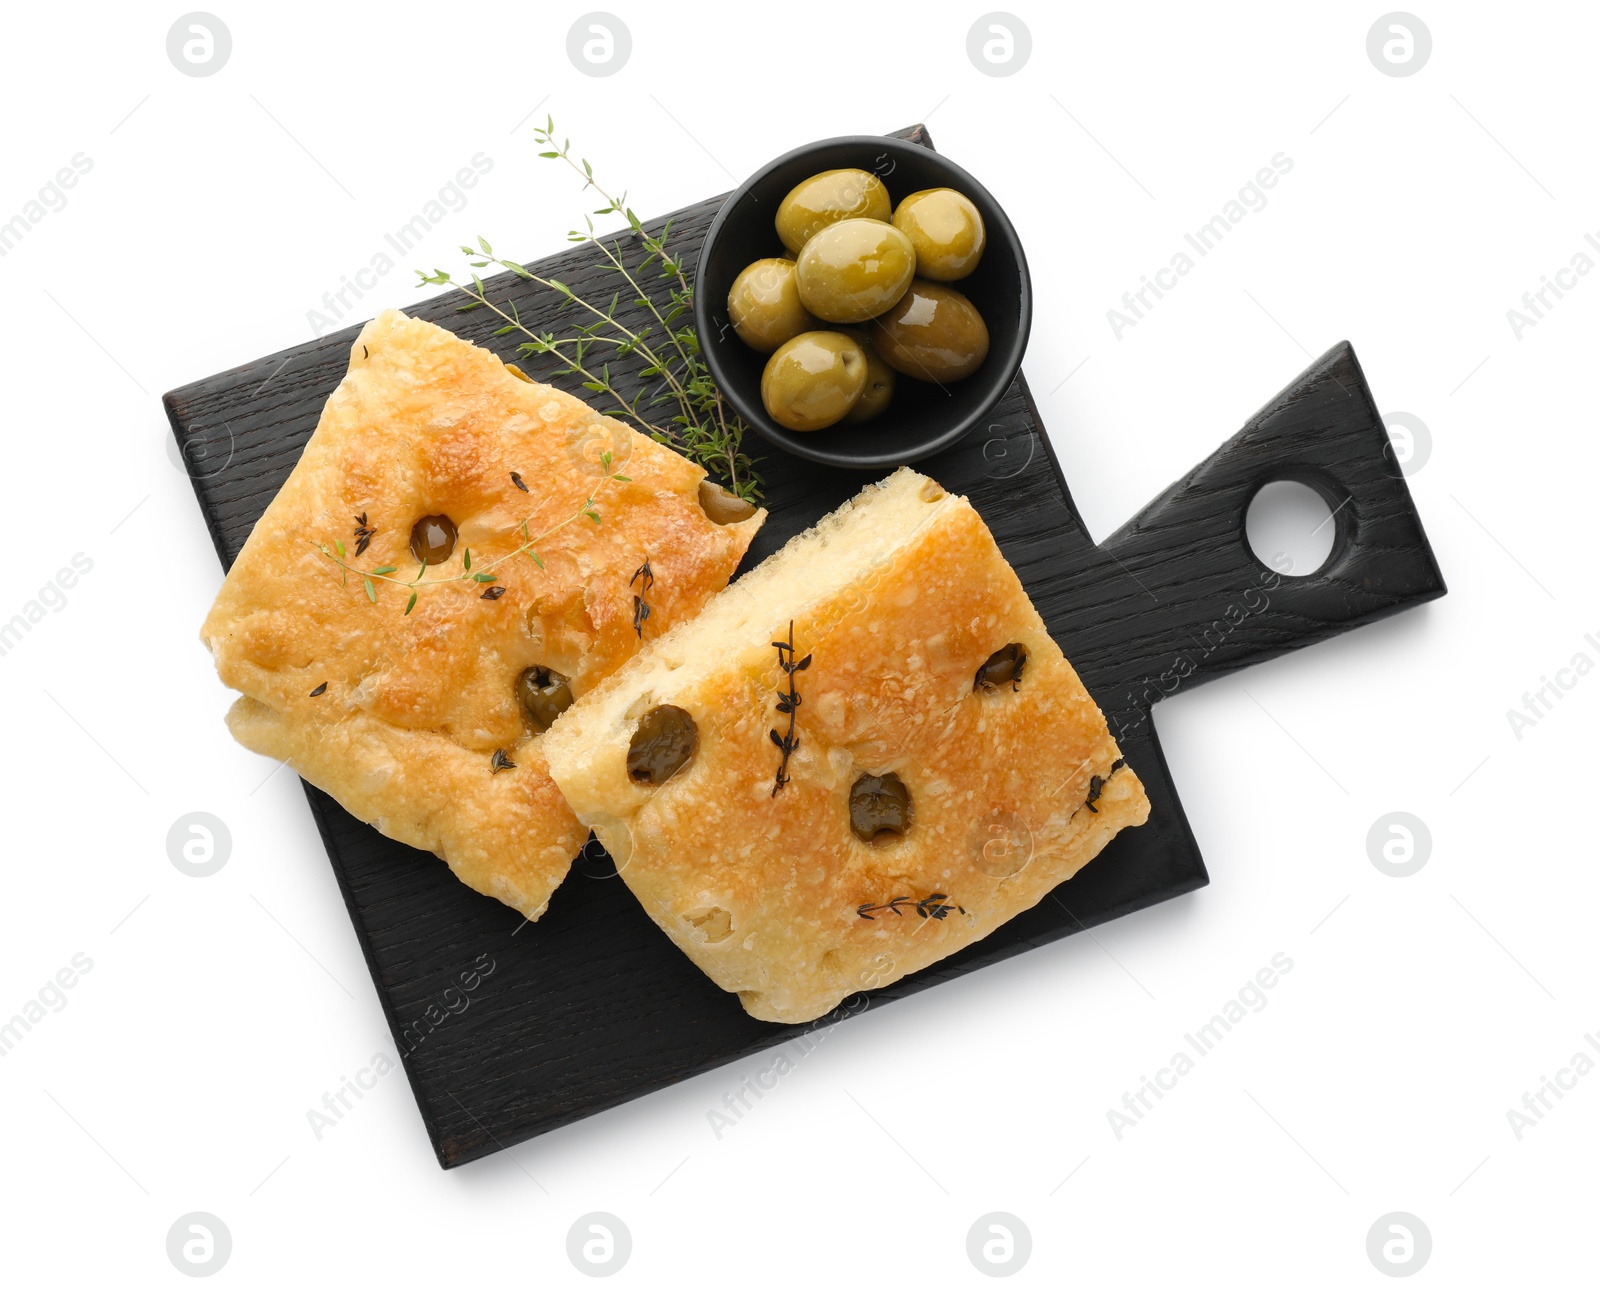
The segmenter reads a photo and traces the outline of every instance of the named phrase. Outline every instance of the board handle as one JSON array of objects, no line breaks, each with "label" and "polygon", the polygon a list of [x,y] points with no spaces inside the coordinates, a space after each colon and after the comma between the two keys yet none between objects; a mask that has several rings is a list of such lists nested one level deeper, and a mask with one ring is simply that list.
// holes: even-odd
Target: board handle
[{"label": "board handle", "polygon": [[[1444,595],[1446,586],[1351,344],[1340,342],[1315,361],[1218,450],[1144,508],[1100,547],[1113,562],[1108,576],[1130,579],[1123,601],[1139,623],[1135,634],[1123,626],[1117,660],[1103,659],[1098,694],[1107,710],[1144,710],[1167,695]],[[1252,553],[1245,535],[1245,510],[1262,485],[1284,479],[1307,483],[1328,502],[1336,532],[1325,564],[1307,577],[1265,564]]]}]

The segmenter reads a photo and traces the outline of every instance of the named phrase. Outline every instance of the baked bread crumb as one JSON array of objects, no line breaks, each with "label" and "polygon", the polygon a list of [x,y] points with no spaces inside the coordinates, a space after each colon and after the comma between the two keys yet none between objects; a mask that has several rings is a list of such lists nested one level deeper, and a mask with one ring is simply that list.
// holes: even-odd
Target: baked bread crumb
[{"label": "baked bread crumb", "polygon": [[[864,491],[712,599],[699,616],[675,626],[565,712],[544,741],[551,773],[581,822],[593,829],[652,918],[694,963],[759,1019],[790,1023],[817,1019],[855,992],[891,983],[979,940],[1081,870],[1123,828],[1144,823],[1150,807],[1136,772],[1124,763],[1102,715],[1056,644],[983,522],[967,501],[907,467]],[[693,751],[663,783],[655,773],[691,748],[675,708],[692,721]]]}]

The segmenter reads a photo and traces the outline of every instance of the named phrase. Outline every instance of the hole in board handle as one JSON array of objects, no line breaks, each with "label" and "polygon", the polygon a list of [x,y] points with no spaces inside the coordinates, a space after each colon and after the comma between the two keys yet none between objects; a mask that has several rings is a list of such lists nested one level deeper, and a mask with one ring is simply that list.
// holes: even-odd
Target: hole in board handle
[{"label": "hole in board handle", "polygon": [[1320,491],[1300,480],[1276,479],[1261,486],[1252,497],[1245,514],[1245,536],[1251,552],[1265,567],[1289,577],[1308,577],[1322,568],[1331,556],[1338,531],[1333,509]]}]

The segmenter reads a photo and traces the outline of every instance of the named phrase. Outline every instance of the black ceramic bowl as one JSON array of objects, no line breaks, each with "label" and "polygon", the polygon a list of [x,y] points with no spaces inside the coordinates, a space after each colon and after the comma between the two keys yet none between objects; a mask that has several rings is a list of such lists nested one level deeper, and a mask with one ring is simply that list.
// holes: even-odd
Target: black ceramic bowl
[{"label": "black ceramic bowl", "polygon": [[[805,145],[765,165],[729,196],[709,228],[695,280],[695,322],[710,375],[737,412],[767,440],[801,457],[826,464],[863,469],[889,469],[922,459],[959,441],[1006,392],[1019,370],[1031,322],[1031,286],[1026,262],[1016,230],[990,193],[966,171],[929,148],[897,138],[851,135]],[[773,223],[780,202],[797,183],[819,172],[848,166],[873,171],[883,180],[894,203],[913,192],[934,187],[954,188],[976,203],[986,225],[987,245],[977,270],[951,285],[966,294],[984,317],[990,336],[990,351],[980,368],[965,379],[940,385],[899,376],[889,409],[870,423],[801,433],[781,427],[765,414],[759,390],[767,356],[748,348],[733,331],[727,312],[728,294],[735,278],[751,261],[784,253]]]}]

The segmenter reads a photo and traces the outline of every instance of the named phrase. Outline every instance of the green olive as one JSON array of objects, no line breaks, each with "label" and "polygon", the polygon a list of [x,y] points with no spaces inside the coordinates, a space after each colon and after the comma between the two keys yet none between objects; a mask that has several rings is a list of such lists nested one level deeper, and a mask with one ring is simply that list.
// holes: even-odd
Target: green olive
[{"label": "green olive", "polygon": [[516,690],[523,708],[539,731],[548,730],[555,721],[574,701],[568,677],[545,667],[536,665],[525,670],[519,676]]},{"label": "green olive", "polygon": [[988,330],[980,314],[965,295],[955,289],[918,278],[895,307],[874,322],[868,330],[874,346],[888,364],[903,375],[936,383],[958,380],[972,374],[983,362],[989,350]]},{"label": "green olive", "polygon": [[457,527],[447,515],[425,515],[415,523],[410,538],[410,548],[414,558],[426,565],[440,564],[452,555],[457,539]]},{"label": "green olive", "polygon": [[698,486],[698,501],[706,516],[716,525],[727,525],[741,522],[756,514],[757,507],[709,479],[703,479]]},{"label": "green olive", "polygon": [[767,361],[761,383],[763,406],[776,423],[794,431],[814,431],[836,423],[848,414],[867,387],[868,361],[861,347],[848,336],[836,332],[814,331],[801,334],[780,347]]},{"label": "green olive", "polygon": [[865,218],[888,223],[891,212],[890,198],[881,180],[872,173],[857,169],[836,169],[814,175],[793,188],[780,204],[775,220],[776,230],[785,247],[797,254],[809,239],[826,226],[849,218]]},{"label": "green olive", "polygon": [[693,718],[685,709],[672,705],[659,705],[644,714],[630,742],[627,764],[630,779],[637,783],[655,786],[666,782],[692,759],[698,747],[698,730]]},{"label": "green olive", "polygon": [[865,330],[860,329],[843,329],[844,333],[860,344],[867,361],[867,379],[862,394],[844,418],[847,424],[860,424],[873,420],[887,409],[893,396],[895,381],[895,373],[875,350]]},{"label": "green olive", "polygon": [[729,293],[728,309],[735,332],[747,345],[761,353],[769,353],[802,332],[815,328],[817,322],[801,304],[794,261],[782,258],[768,258],[753,262],[737,276]]},{"label": "green olive", "polygon": [[887,841],[904,835],[911,826],[913,812],[909,790],[897,774],[890,773],[882,776],[862,775],[853,783],[849,798],[849,813],[852,830],[862,842]]},{"label": "green olive", "polygon": [[920,190],[902,200],[893,215],[893,225],[907,235],[915,249],[918,276],[938,281],[952,281],[967,277],[976,267],[985,249],[986,235],[981,213],[972,201],[952,188]]},{"label": "green olive", "polygon": [[905,293],[915,274],[916,256],[909,238],[891,225],[868,219],[850,219],[829,225],[813,236],[801,250],[796,265],[800,301],[814,316],[834,323],[859,323],[889,310]]}]

